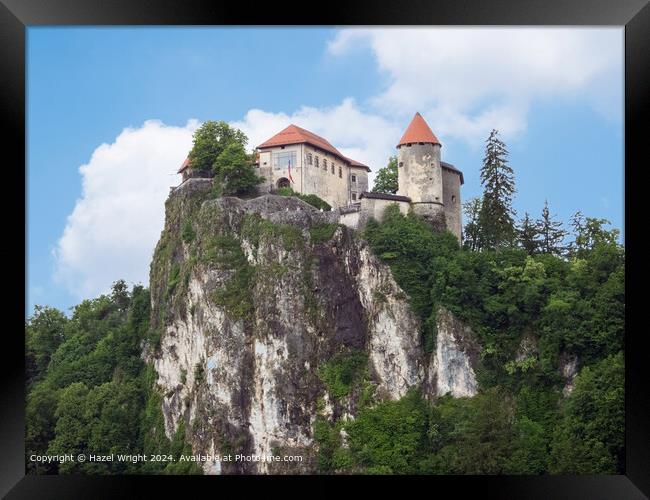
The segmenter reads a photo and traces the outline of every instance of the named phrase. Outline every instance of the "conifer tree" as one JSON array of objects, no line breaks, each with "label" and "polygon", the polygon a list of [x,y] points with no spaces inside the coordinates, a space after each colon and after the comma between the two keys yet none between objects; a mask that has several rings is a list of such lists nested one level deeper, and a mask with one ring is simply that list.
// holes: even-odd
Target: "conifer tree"
[{"label": "conifer tree", "polygon": [[515,190],[514,175],[513,170],[507,163],[508,152],[505,144],[499,139],[497,130],[492,130],[486,142],[486,151],[480,176],[484,190],[479,218],[480,249],[497,249],[508,246],[514,243],[516,233],[514,220],[515,212],[512,206],[512,201]]},{"label": "conifer tree", "polygon": [[566,247],[562,245],[564,239],[568,232],[563,230],[561,221],[556,221],[550,213],[547,199],[542,212],[542,217],[537,222],[539,238],[538,236],[539,252],[559,256],[565,254]]},{"label": "conifer tree", "polygon": [[479,250],[479,240],[480,234],[479,217],[481,206],[481,201],[480,197],[473,197],[465,202],[463,205],[463,212],[465,216],[464,227],[464,236],[463,240],[465,248],[475,251]]},{"label": "conifer tree", "polygon": [[521,221],[517,230],[518,242],[519,246],[525,250],[530,255],[537,253],[539,249],[539,229],[537,223],[530,218],[528,212],[525,212],[524,217]]}]

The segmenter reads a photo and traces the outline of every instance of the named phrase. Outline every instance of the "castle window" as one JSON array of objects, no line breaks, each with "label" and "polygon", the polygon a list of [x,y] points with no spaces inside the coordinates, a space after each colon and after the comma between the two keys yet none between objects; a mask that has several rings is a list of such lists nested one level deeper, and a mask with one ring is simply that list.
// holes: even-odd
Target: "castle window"
[{"label": "castle window", "polygon": [[357,199],[357,194],[353,192],[351,195],[353,201],[356,201]]},{"label": "castle window", "polygon": [[315,167],[318,168],[319,166],[319,157],[317,156],[315,156]]},{"label": "castle window", "polygon": [[332,162],[331,167],[331,173],[334,174],[335,172],[335,166]]},{"label": "castle window", "polygon": [[451,199],[453,204],[454,203],[456,202],[456,196],[454,195],[452,195]]},{"label": "castle window", "polygon": [[351,175],[351,181],[352,183],[356,183],[357,181],[356,175]]},{"label": "castle window", "polygon": [[307,163],[308,165],[312,165],[313,163],[313,158],[311,153],[307,153],[306,157],[307,159]]},{"label": "castle window", "polygon": [[342,169],[339,165],[338,172],[339,179],[340,178],[342,178]]},{"label": "castle window", "polygon": [[327,167],[328,163],[326,159],[323,159],[323,169],[326,170],[327,170]]},{"label": "castle window", "polygon": [[285,169],[289,167],[289,162],[295,169],[296,165],[296,151],[289,151],[287,152],[273,153],[273,165],[275,170]]},{"label": "castle window", "polygon": [[403,162],[399,162],[398,166],[401,167],[403,167]]}]

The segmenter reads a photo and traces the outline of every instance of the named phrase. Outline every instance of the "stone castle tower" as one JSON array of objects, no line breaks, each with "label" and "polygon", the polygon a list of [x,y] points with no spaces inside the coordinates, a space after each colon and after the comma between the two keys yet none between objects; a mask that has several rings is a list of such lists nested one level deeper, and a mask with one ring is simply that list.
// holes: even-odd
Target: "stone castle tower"
[{"label": "stone castle tower", "polygon": [[410,198],[413,211],[426,219],[435,227],[439,229],[447,228],[460,239],[461,229],[461,219],[460,186],[463,182],[462,173],[451,165],[441,161],[441,144],[420,113],[416,113],[397,145],[398,171],[398,195]]}]

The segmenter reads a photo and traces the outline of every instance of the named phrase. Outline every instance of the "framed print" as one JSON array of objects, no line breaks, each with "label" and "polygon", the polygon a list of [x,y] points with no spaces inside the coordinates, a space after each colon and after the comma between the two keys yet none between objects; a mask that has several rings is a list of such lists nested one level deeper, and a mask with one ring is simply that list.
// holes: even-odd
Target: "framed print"
[{"label": "framed print", "polygon": [[[8,498],[115,495],[169,488],[189,476],[209,476],[240,489],[285,480],[335,489],[347,481],[403,489],[402,482],[503,498],[644,498],[648,493],[648,393],[641,381],[647,373],[637,302],[643,283],[634,261],[641,260],[637,219],[645,141],[641,126],[648,106],[648,2],[437,2],[332,4],[315,18],[278,5],[255,8],[197,2],[122,3],[2,1],[3,112],[7,147],[17,156],[7,163],[6,222],[14,224],[11,271],[24,261],[23,296],[7,287],[12,319],[22,307],[25,336],[8,333],[2,427],[5,454],[2,491]],[[17,202],[26,209],[23,225],[15,215]]]}]

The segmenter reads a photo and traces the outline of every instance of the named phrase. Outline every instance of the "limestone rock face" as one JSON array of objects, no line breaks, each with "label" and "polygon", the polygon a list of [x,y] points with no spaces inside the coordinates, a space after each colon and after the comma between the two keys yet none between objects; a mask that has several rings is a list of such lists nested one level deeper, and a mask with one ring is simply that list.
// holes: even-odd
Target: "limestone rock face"
[{"label": "limestone rock face", "polygon": [[437,328],[436,349],[431,355],[429,367],[428,380],[429,395],[441,396],[449,393],[454,397],[470,397],[476,395],[478,387],[474,370],[480,349],[473,337],[471,329],[458,320],[447,310],[441,307],[437,313],[436,324]]},{"label": "limestone rock face", "polygon": [[565,397],[570,395],[573,389],[574,380],[578,373],[579,369],[579,364],[577,356],[564,352],[560,354],[559,363],[560,372],[565,379],[565,385],[562,392]]},{"label": "limestone rock face", "polygon": [[332,399],[317,372],[336,353],[349,349],[366,353],[375,396],[380,399],[399,399],[411,388],[435,383],[432,395],[450,392],[455,396],[472,396],[477,390],[472,366],[478,349],[468,330],[444,310],[439,313],[437,350],[431,356],[423,351],[419,320],[408,305],[408,297],[395,282],[390,271],[352,230],[335,223],[335,214],[316,210],[299,199],[268,195],[250,200],[231,198],[209,199],[209,184],[188,182],[170,195],[166,205],[166,222],[151,265],[152,328],[160,334],[160,344],[144,353],[157,372],[167,436],[171,438],[184,422],[185,436],[195,454],[226,455],[301,455],[304,461],[287,466],[263,460],[202,463],[205,473],[240,473],[315,472],[315,454],[312,427],[317,414],[354,419],[356,410],[354,398]]}]

